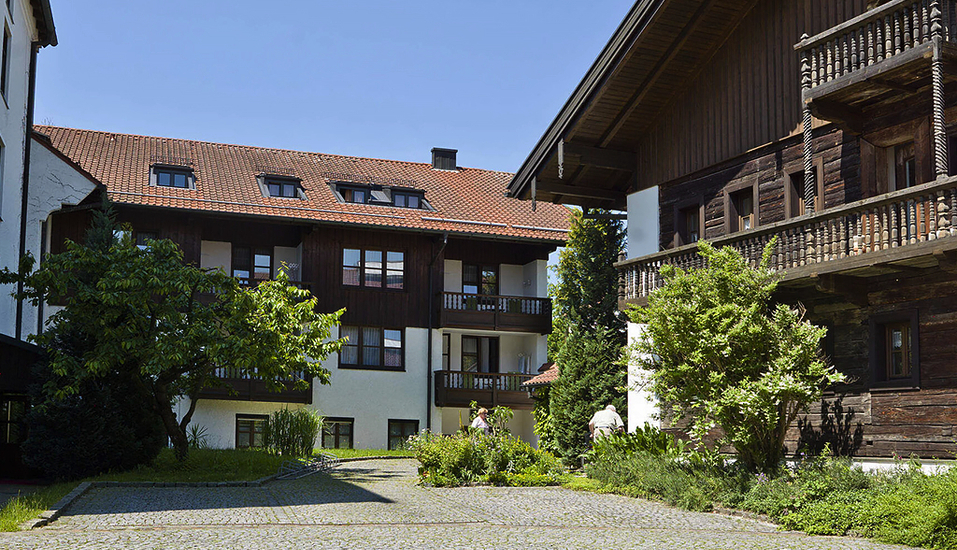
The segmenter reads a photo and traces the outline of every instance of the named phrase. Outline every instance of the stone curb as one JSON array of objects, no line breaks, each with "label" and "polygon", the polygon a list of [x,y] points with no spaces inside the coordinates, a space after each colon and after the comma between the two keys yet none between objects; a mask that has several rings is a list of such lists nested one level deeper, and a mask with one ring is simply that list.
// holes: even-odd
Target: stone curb
[{"label": "stone curb", "polygon": [[73,502],[91,489],[95,483],[91,482],[82,482],[68,494],[62,498],[49,509],[43,512],[36,518],[26,521],[20,525],[20,530],[28,530],[44,526],[57,519]]}]

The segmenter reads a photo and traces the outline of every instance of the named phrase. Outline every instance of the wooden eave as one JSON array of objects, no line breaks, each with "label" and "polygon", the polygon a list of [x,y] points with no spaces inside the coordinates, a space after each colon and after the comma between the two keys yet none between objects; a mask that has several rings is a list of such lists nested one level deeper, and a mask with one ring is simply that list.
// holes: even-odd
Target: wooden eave
[{"label": "wooden eave", "polygon": [[[637,145],[643,134],[653,127],[663,109],[671,105],[678,91],[689,85],[755,4],[757,0],[638,0],[508,186],[508,196],[590,207],[624,209],[628,193],[652,186],[656,183],[637,179],[642,167],[637,166]],[[593,161],[585,155],[569,154],[567,149],[588,151],[601,150],[616,158],[630,153],[635,160],[631,166]]]},{"label": "wooden eave", "polygon": [[36,22],[38,41],[40,46],[57,46],[57,39],[51,9],[50,0],[30,0],[30,2]]}]

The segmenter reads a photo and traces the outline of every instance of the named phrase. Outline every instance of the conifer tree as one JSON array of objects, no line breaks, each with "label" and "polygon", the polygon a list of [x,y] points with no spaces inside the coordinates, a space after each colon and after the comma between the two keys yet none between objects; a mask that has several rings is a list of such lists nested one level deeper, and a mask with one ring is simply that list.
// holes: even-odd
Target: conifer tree
[{"label": "conifer tree", "polygon": [[560,370],[559,379],[551,389],[549,403],[552,431],[559,451],[568,462],[573,462],[589,448],[588,422],[594,412],[612,403],[625,416],[625,395],[620,389],[626,385],[626,372],[618,363],[626,338],[624,317],[618,312],[618,274],[614,265],[624,248],[625,235],[622,222],[608,217],[586,217],[582,211],[574,211],[571,217],[572,224],[566,248],[561,251],[557,273],[558,280],[551,290],[554,298],[554,329],[549,338],[549,350],[556,359]]}]

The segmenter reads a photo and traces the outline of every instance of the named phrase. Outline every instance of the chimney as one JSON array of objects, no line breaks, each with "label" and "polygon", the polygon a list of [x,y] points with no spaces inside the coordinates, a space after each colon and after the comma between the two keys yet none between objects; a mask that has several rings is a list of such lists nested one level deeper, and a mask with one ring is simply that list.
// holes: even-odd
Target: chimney
[{"label": "chimney", "polygon": [[457,168],[456,159],[457,149],[436,148],[431,149],[432,155],[432,168],[442,170],[456,170]]}]

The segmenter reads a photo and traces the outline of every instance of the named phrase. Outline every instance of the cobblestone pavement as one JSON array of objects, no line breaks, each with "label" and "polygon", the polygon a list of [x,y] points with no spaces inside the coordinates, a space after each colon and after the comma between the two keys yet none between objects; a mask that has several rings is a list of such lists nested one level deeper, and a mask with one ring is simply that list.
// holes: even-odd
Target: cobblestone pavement
[{"label": "cobblestone pavement", "polygon": [[81,497],[59,520],[44,528],[26,532],[0,534],[0,549],[81,549],[104,548],[156,549],[227,548],[231,550],[286,548],[403,548],[465,549],[490,548],[559,548],[563,549],[634,548],[680,550],[743,549],[880,549],[901,548],[847,538],[809,537],[801,534],[777,531],[774,526],[739,518],[682,511],[651,502],[617,496],[575,492],[557,488],[488,488],[429,489],[415,485],[415,463],[410,460],[376,460],[343,464],[329,474],[320,474],[297,480],[271,482],[260,488],[98,488]]}]

